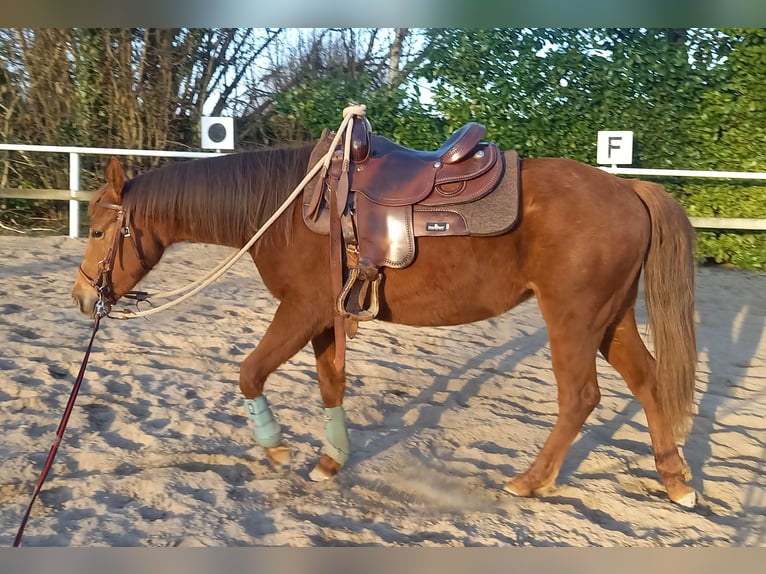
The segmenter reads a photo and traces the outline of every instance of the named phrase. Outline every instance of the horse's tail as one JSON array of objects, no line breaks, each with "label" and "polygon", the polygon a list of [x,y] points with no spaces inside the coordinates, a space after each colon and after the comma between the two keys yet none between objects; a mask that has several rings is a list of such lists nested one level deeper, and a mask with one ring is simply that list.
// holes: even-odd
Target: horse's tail
[{"label": "horse's tail", "polygon": [[645,296],[649,325],[654,341],[654,354],[656,361],[657,395],[660,406],[678,438],[683,438],[688,433],[694,396],[696,363],[697,359],[694,317],[695,231],[680,204],[658,184],[638,180],[634,180],[633,189],[647,207],[651,222],[651,237],[644,265]]}]

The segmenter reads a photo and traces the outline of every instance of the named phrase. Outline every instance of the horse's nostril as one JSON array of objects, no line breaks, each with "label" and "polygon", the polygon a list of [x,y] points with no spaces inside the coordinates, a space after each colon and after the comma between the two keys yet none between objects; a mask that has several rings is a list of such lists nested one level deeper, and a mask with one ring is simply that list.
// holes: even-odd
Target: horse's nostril
[{"label": "horse's nostril", "polygon": [[72,295],[72,299],[79,309],[81,313],[89,316],[93,316],[95,305],[95,300],[90,298],[87,294],[80,293],[76,290]]}]

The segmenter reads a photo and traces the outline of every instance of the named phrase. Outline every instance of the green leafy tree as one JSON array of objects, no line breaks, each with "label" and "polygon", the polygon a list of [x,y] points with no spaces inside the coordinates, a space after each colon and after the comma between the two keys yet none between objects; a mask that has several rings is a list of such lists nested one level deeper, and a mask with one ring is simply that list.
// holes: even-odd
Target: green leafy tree
[{"label": "green leafy tree", "polygon": [[[766,32],[762,29],[726,29],[718,32],[721,41],[725,43],[725,61],[715,68],[719,77],[712,89],[706,90],[698,102],[696,113],[684,122],[683,127],[690,135],[692,148],[697,152],[694,167],[701,169],[758,172],[766,172],[766,81]],[[715,180],[711,182],[693,181],[684,185],[684,203],[690,215],[712,217],[766,218],[766,186],[762,182],[743,180]],[[698,233],[698,247],[701,258],[721,263],[731,263],[745,268],[766,269],[766,233],[739,233],[723,231],[708,231]]]}]

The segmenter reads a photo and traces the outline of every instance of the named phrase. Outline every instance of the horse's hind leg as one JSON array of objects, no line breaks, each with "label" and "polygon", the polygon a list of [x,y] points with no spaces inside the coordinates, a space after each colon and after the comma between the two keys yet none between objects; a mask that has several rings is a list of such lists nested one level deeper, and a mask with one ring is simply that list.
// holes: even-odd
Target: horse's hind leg
[{"label": "horse's hind leg", "polygon": [[553,371],[557,381],[559,413],[555,425],[538,456],[527,471],[505,484],[505,490],[521,496],[543,495],[553,487],[566,453],[587,418],[600,400],[600,393],[597,382],[595,360],[598,345],[602,335],[593,331],[582,318],[570,318],[561,322],[548,324]]},{"label": "horse's hind leg", "polygon": [[616,325],[607,330],[600,348],[603,355],[626,381],[631,391],[639,401],[645,411],[657,469],[663,481],[671,500],[685,507],[693,507],[696,503],[696,491],[685,484],[688,477],[688,469],[679,454],[671,427],[663,415],[656,398],[657,380],[655,374],[655,361],[642,341],[635,322],[634,308],[632,306]]},{"label": "horse's hind leg", "polygon": [[330,328],[312,339],[312,345],[316,359],[317,373],[320,391],[325,410],[326,426],[326,433],[325,450],[316,466],[309,475],[314,480],[325,480],[336,475],[349,456],[349,444],[345,413],[342,405],[346,382],[344,369],[337,369],[334,364],[335,348],[335,340],[334,329]]}]

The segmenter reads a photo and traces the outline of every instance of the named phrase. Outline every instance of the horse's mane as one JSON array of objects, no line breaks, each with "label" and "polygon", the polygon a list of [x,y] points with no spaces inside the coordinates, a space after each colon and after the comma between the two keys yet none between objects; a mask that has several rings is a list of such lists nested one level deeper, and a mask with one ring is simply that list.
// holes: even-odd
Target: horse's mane
[{"label": "horse's mane", "polygon": [[[312,145],[305,146],[244,152],[196,160],[175,162],[139,175],[127,181],[123,191],[123,205],[130,209],[135,220],[145,219],[155,223],[171,224],[183,221],[183,226],[195,230],[195,235],[215,243],[226,245],[236,245],[250,238],[279,207],[307,172]],[[276,221],[267,236],[291,235],[292,219],[288,212]]]}]

